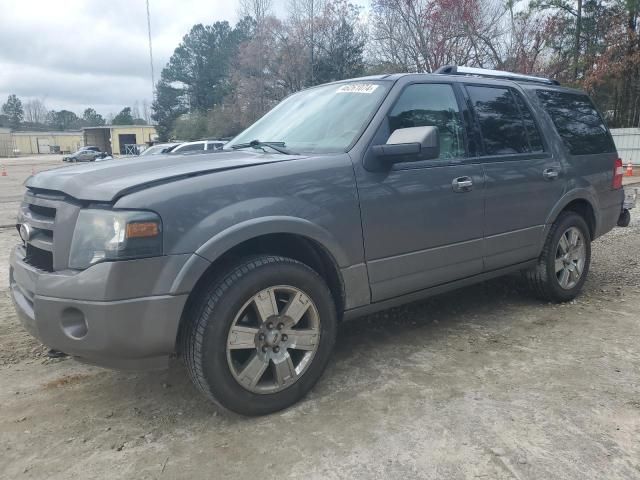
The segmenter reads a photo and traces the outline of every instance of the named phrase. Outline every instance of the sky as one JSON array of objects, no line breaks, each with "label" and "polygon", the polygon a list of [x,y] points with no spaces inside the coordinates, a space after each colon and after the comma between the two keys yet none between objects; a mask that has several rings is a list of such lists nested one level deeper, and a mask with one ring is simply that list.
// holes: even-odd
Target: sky
[{"label": "sky", "polygon": [[[14,93],[24,102],[32,98],[43,99],[48,109],[69,109],[80,115],[85,108],[92,107],[104,116],[117,113],[125,106],[133,106],[134,102],[150,101],[152,95],[145,0],[0,0],[0,104],[5,102],[8,95]],[[155,75],[157,80],[163,67],[185,34],[197,23],[210,24],[219,20],[227,20],[234,25],[238,17],[238,0],[149,0],[150,6]],[[286,0],[275,0],[275,10],[282,8],[278,4]]]}]

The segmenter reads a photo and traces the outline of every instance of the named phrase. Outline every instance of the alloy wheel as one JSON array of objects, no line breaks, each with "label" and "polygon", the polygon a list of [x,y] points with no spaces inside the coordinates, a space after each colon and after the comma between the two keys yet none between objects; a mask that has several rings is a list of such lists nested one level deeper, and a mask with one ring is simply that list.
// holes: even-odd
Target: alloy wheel
[{"label": "alloy wheel", "polygon": [[255,393],[266,394],[274,393],[288,388],[298,380],[309,367],[318,348],[320,337],[320,320],[317,307],[309,296],[296,287],[283,285],[266,288],[252,296],[242,307],[232,322],[227,339],[226,349],[228,365],[235,380],[245,389]]},{"label": "alloy wheel", "polygon": [[577,228],[572,226],[563,233],[558,243],[555,258],[555,272],[560,286],[564,289],[570,290],[576,286],[582,276],[586,260],[586,250],[584,237],[581,231]]}]

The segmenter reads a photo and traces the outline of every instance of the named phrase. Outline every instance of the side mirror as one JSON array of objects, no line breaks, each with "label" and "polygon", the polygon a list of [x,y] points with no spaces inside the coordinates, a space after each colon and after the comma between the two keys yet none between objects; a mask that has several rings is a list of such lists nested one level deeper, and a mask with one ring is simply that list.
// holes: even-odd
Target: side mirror
[{"label": "side mirror", "polygon": [[379,159],[392,163],[435,159],[439,157],[440,152],[439,141],[439,135],[437,127],[431,126],[424,126],[422,127],[414,127],[399,129],[395,130],[384,145],[377,145],[372,148],[374,155]]}]

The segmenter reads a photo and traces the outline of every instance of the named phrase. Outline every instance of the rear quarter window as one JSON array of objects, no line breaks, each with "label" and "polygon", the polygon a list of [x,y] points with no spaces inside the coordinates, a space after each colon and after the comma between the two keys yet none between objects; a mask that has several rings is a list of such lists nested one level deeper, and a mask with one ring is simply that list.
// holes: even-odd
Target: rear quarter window
[{"label": "rear quarter window", "polygon": [[557,131],[571,155],[584,155],[615,152],[615,146],[608,130],[603,120],[587,95],[545,90],[538,90],[537,95],[543,107],[550,116]]}]

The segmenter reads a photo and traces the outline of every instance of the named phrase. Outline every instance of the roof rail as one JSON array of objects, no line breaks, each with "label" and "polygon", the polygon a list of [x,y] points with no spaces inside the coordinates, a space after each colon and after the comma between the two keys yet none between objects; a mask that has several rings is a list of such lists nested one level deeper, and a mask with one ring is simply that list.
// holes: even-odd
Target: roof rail
[{"label": "roof rail", "polygon": [[433,74],[458,75],[465,75],[485,77],[501,79],[506,79],[516,81],[524,81],[548,84],[549,85],[560,85],[558,81],[552,79],[521,74],[503,71],[452,65],[449,65],[438,68]]}]

